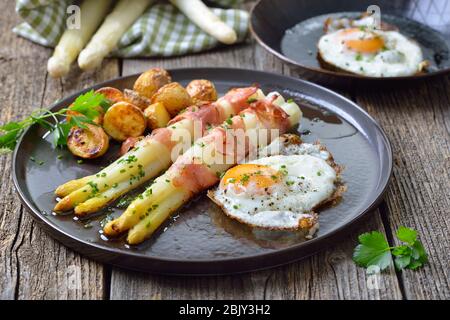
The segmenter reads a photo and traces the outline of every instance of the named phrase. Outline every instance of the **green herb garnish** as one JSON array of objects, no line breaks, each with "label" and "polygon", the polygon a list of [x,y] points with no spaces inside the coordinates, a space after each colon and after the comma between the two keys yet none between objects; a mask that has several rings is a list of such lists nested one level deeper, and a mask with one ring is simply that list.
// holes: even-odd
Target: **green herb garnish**
[{"label": "green herb garnish", "polygon": [[127,208],[135,199],[135,197],[129,196],[124,196],[117,202],[116,207],[122,209]]},{"label": "green herb garnish", "polygon": [[[86,128],[85,124],[94,124],[93,121],[100,113],[96,109],[97,106],[101,106],[105,109],[109,108],[109,104],[103,94],[98,94],[92,90],[79,96],[70,107],[61,109],[55,112],[45,109],[39,109],[32,112],[30,116],[21,121],[13,121],[0,126],[0,154],[8,153],[13,150],[24,130],[33,125],[37,124],[45,128],[54,133],[54,147],[63,147],[67,145],[67,139],[69,132],[72,127],[77,126],[81,128]],[[78,112],[81,115],[70,115],[69,119],[65,121],[67,110]]]},{"label": "green herb garnish", "polygon": [[392,262],[392,256],[394,256],[395,267],[399,270],[406,269],[410,269],[414,270],[422,266],[429,261],[422,243],[417,238],[417,232],[411,229],[402,226],[398,230],[396,236],[404,244],[394,247],[390,247],[383,234],[377,231],[361,234],[358,239],[360,244],[355,249],[353,255],[353,259],[359,266],[367,268],[370,266],[377,266],[382,270],[386,269]]}]

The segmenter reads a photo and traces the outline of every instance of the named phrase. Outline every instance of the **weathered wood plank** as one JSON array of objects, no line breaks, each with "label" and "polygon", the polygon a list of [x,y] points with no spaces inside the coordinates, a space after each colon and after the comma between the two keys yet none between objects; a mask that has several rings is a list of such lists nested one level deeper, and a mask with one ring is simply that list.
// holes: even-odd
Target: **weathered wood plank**
[{"label": "weathered wood plank", "polygon": [[424,245],[429,254],[430,262],[426,267],[417,271],[402,271],[401,278],[405,289],[406,299],[448,299],[450,292],[449,254],[450,250],[449,228],[450,224],[450,120],[450,82],[448,78],[439,78],[413,87],[361,92],[356,93],[357,101],[367,107],[368,111],[377,118],[391,139],[394,155],[394,177],[386,195],[386,202],[390,213],[388,220],[394,234],[400,225],[410,227],[417,230]]},{"label": "weathered wood plank", "polygon": [[[104,295],[104,271],[101,265],[84,258],[56,242],[39,228],[22,206],[12,184],[10,173],[11,157],[0,157],[1,182],[0,192],[0,299],[101,299]],[[83,74],[75,70],[67,80],[54,80],[47,77],[46,63],[51,51],[19,38],[10,31],[19,21],[14,12],[15,1],[2,1],[0,5],[1,19],[1,29],[0,38],[2,45],[0,49],[0,104],[1,108],[0,123],[15,119],[19,119],[29,114],[33,109],[50,104],[57,99],[93,83],[113,77],[118,74],[118,61],[110,61],[99,71],[91,75]]]},{"label": "weathered wood plank", "polygon": [[[365,223],[340,243],[312,257],[291,265],[270,270],[234,276],[208,277],[168,277],[129,272],[116,268],[112,268],[111,299],[181,299],[185,298],[204,299],[308,299],[401,299],[401,294],[394,270],[382,276],[379,290],[370,290],[367,285],[364,269],[357,268],[351,260],[351,256],[357,235],[366,230],[383,229],[379,213],[375,211]],[[160,66],[168,68],[187,67],[210,67],[219,66],[248,68],[290,74],[290,70],[278,60],[268,54],[254,43],[193,56],[169,59],[137,60],[125,60],[123,64],[123,75],[139,72],[151,67]]]}]

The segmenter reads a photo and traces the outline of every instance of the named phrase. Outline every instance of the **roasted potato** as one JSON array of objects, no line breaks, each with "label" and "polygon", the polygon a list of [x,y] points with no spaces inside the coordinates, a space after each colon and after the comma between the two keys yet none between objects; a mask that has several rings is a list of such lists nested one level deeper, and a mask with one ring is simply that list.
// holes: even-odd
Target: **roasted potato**
[{"label": "roasted potato", "polygon": [[124,101],[128,102],[136,106],[142,110],[145,110],[151,103],[150,99],[146,97],[142,96],[137,92],[133,90],[128,89],[124,89]]},{"label": "roasted potato", "polygon": [[98,93],[103,94],[105,98],[109,100],[112,104],[122,101],[124,101],[124,94],[118,89],[111,87],[103,87],[95,91]]},{"label": "roasted potato", "polygon": [[146,126],[146,120],[142,111],[137,107],[127,102],[118,102],[110,107],[104,116],[103,127],[108,134],[114,139],[118,141],[123,141],[130,137],[138,137],[144,133]]},{"label": "roasted potato", "polygon": [[133,90],[139,93],[139,95],[146,97],[150,99],[155,94],[158,89],[167,84],[171,82],[172,80],[169,74],[165,69],[157,68],[153,68],[141,74],[138,78],[134,84]]},{"label": "roasted potato", "polygon": [[153,95],[152,99],[152,103],[161,102],[171,116],[175,116],[177,114],[183,109],[191,105],[192,101],[190,96],[186,90],[180,84],[176,82],[172,82],[162,87]]},{"label": "roasted potato", "polygon": [[211,102],[217,100],[217,93],[216,89],[214,85],[211,81],[202,79],[196,79],[198,80],[193,80],[187,85],[186,90],[191,97],[194,103]]},{"label": "roasted potato", "polygon": [[76,127],[72,127],[69,133],[67,143],[68,149],[75,155],[82,158],[87,159],[91,159],[99,157],[105,154],[108,149],[109,145],[109,138],[102,128],[102,127],[91,124],[85,124],[85,128]]},{"label": "roasted potato", "polygon": [[148,128],[153,129],[165,127],[170,120],[171,118],[163,103],[159,102],[152,104],[147,108],[144,110],[144,114],[147,120],[147,122]]},{"label": "roasted potato", "polygon": [[[104,113],[104,109],[100,106],[98,106],[95,108],[98,112],[98,114],[92,121],[100,126],[103,122]],[[70,121],[71,116],[83,116],[82,114],[76,111],[70,110],[70,108],[69,106],[69,110],[66,111],[66,117],[67,121]]]}]

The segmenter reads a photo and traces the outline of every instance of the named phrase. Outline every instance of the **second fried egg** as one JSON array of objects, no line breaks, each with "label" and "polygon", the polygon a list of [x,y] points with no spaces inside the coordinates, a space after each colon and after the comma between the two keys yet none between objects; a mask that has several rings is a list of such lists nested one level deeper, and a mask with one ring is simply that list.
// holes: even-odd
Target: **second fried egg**
[{"label": "second fried egg", "polygon": [[389,31],[373,30],[363,27],[359,28],[352,28],[342,29],[325,35],[321,37],[318,44],[319,56],[326,64],[348,72],[367,76],[378,77],[385,77],[408,76],[416,74],[422,71],[426,66],[421,48],[417,43],[406,37],[397,31]]}]

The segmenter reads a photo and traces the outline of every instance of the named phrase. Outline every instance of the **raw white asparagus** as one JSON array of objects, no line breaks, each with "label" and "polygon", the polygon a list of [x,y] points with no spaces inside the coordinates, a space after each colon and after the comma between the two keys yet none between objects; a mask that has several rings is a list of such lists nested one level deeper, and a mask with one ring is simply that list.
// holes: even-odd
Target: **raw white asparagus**
[{"label": "raw white asparagus", "polygon": [[145,10],[154,0],[120,0],[92,38],[86,47],[80,54],[78,58],[78,63],[81,69],[86,70],[93,69],[101,65],[104,58],[116,47],[118,42],[122,36],[128,29],[142,14]]},{"label": "raw white asparagus", "polygon": [[75,61],[78,55],[90,39],[106,15],[111,4],[112,0],[98,0],[96,1],[84,0],[80,7],[80,28],[68,29],[64,32],[55,48],[53,55],[48,62],[47,69],[50,75],[56,78],[64,76],[69,72],[71,64]]},{"label": "raw white asparagus", "polygon": [[221,42],[225,44],[234,44],[237,40],[237,36],[235,31],[218,17],[200,0],[170,0],[173,5],[174,5],[201,29]]}]

